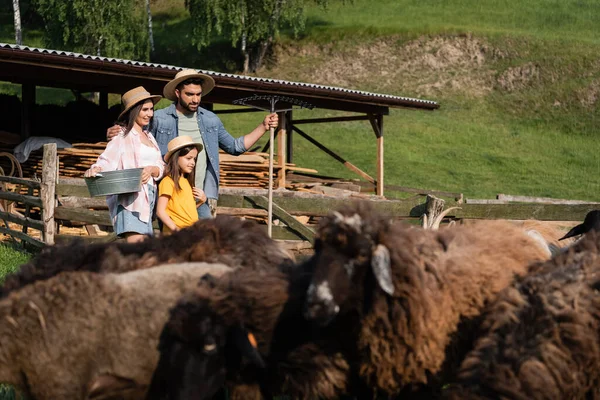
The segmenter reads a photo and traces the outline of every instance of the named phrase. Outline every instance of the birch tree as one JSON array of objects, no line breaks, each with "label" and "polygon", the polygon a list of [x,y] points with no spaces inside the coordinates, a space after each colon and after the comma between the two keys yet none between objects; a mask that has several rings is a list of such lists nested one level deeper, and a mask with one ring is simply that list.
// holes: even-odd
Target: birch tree
[{"label": "birch tree", "polygon": [[238,47],[244,60],[244,73],[253,72],[261,66],[267,53],[274,41],[282,26],[290,26],[295,36],[304,30],[306,19],[303,8],[310,2],[315,3],[325,8],[329,0],[187,0],[186,4],[190,13],[193,27],[193,43],[199,50],[209,45],[214,37],[224,35],[230,39],[234,47]]},{"label": "birch tree", "polygon": [[42,17],[45,27],[43,40],[46,46],[51,48],[60,49],[108,57],[125,58],[144,61],[148,60],[149,55],[148,34],[146,27],[146,13],[140,0],[35,0],[37,12]]},{"label": "birch tree", "polygon": [[13,0],[14,19],[15,41],[16,45],[22,45],[22,37],[21,18],[21,14],[20,9],[19,0]]}]

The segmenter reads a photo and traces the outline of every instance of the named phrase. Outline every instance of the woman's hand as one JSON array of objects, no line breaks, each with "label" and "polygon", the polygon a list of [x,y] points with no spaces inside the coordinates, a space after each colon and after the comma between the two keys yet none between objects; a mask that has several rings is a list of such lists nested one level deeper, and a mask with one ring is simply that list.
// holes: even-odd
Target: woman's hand
[{"label": "woman's hand", "polygon": [[151,166],[146,166],[148,167],[144,167],[141,177],[142,177],[142,183],[145,184],[149,181],[149,179],[155,175],[158,175],[158,171],[156,174],[153,174],[153,173],[157,167]]},{"label": "woman's hand", "polygon": [[207,200],[207,198],[203,190],[195,187],[192,189],[195,200],[196,198],[197,205],[198,206],[206,202]]},{"label": "woman's hand", "polygon": [[85,171],[84,176],[85,177],[94,177],[97,173],[101,172],[101,168],[99,167],[93,167]]}]

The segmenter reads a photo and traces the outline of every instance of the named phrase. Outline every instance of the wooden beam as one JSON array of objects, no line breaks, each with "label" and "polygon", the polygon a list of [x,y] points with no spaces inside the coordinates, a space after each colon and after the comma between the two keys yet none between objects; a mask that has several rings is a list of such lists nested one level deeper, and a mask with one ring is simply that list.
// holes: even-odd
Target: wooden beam
[{"label": "wooden beam", "polygon": [[337,154],[320,143],[298,128],[299,127],[294,126],[293,128],[295,132],[296,132],[320,149],[341,163],[349,169],[370,182],[375,184],[375,179],[360,169]]},{"label": "wooden beam", "polygon": [[28,138],[32,135],[31,128],[31,121],[35,118],[34,114],[35,110],[36,96],[36,86],[31,83],[22,83],[22,101],[21,124],[21,137],[23,140]]},{"label": "wooden beam", "polygon": [[8,176],[0,176],[0,182],[5,182],[18,185],[26,186],[30,188],[37,189],[41,188],[40,187],[40,182],[29,179],[19,178]]},{"label": "wooden beam", "polygon": [[23,241],[33,245],[37,247],[42,247],[46,244],[45,243],[25,234],[21,232],[5,228],[0,226],[0,233],[1,233],[12,236]]},{"label": "wooden beam", "polygon": [[[293,195],[286,196],[284,192],[275,192],[273,198],[273,202],[290,214],[301,215],[323,216],[328,214],[332,211],[346,205],[351,198],[337,198],[329,196],[298,192],[294,192]],[[425,212],[425,204],[423,198],[414,198],[407,200],[375,200],[371,201],[373,208],[387,215],[419,217]],[[250,197],[254,195],[266,195],[267,190],[257,190],[255,191],[249,191],[246,195],[240,194],[227,194],[221,193],[219,199],[219,206],[237,208],[251,208],[255,206],[254,202],[250,201]],[[453,205],[457,203],[452,201],[447,201],[447,205]]]},{"label": "wooden beam", "polygon": [[383,127],[383,115],[378,116],[371,116],[369,120],[375,133],[377,140],[377,170],[376,191],[376,195],[384,197],[384,150]]},{"label": "wooden beam", "polygon": [[578,204],[600,204],[599,202],[584,201],[580,200],[558,199],[543,197],[517,196],[513,195],[497,194],[497,200],[511,202],[537,203],[554,204],[569,204],[573,205]]},{"label": "wooden beam", "polygon": [[84,208],[103,209],[108,209],[108,206],[104,197],[100,198],[81,197],[75,196],[58,196],[58,200],[61,206],[71,208]]},{"label": "wooden beam", "polygon": [[[23,217],[19,215],[14,214],[2,211],[0,211],[0,219],[18,224],[24,227],[29,227],[43,231],[43,224],[41,221],[37,220],[27,217]],[[22,232],[25,233],[27,232]]]},{"label": "wooden beam", "polygon": [[43,234],[43,239],[46,244],[54,245],[55,226],[54,215],[56,198],[55,200],[56,183],[58,179],[57,168],[58,164],[57,147],[56,143],[43,144],[42,180],[40,191],[40,196],[42,203],[42,221],[44,225]]},{"label": "wooden beam", "polygon": [[291,110],[287,112],[287,116],[286,120],[287,124],[286,128],[287,134],[286,155],[286,159],[288,163],[293,163],[293,111]]},{"label": "wooden beam", "polygon": [[355,116],[335,117],[325,118],[305,119],[301,119],[294,121],[294,124],[309,124],[318,123],[341,122],[358,121],[369,120],[371,117],[368,115],[363,115],[361,116]]},{"label": "wooden beam", "polygon": [[285,188],[286,184],[286,139],[287,135],[286,126],[286,112],[279,112],[279,129],[277,135],[277,163],[279,168],[277,180],[277,188]]},{"label": "wooden beam", "polygon": [[501,204],[467,204],[460,204],[461,209],[453,211],[450,215],[456,218],[477,219],[509,219],[520,220],[531,219],[553,221],[582,221],[588,212],[598,208],[598,204],[581,204],[571,205],[549,204],[527,204],[523,203]]},{"label": "wooden beam", "polygon": [[[276,204],[272,202],[272,210],[274,216],[283,222],[291,229],[298,233],[303,239],[307,240],[312,243],[314,242],[314,232],[296,219],[282,208]],[[248,199],[257,206],[264,209],[268,208],[268,199],[263,196],[248,196]]]},{"label": "wooden beam", "polygon": [[104,111],[108,111],[109,108],[108,103],[108,92],[104,91],[100,91],[102,92],[99,92],[99,105],[100,109]]},{"label": "wooden beam", "polygon": [[40,197],[17,194],[12,192],[0,191],[0,199],[12,201],[19,202],[36,207],[42,207],[42,201]]},{"label": "wooden beam", "polygon": [[108,210],[90,210],[86,208],[71,208],[59,206],[55,208],[54,213],[55,220],[56,219],[74,221],[80,221],[89,224],[95,224],[108,226],[112,226],[110,215]]}]

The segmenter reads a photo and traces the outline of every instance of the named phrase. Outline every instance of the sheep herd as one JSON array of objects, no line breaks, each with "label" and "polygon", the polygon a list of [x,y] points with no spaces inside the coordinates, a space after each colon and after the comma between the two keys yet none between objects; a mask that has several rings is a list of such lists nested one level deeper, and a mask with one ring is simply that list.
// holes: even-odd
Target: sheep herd
[{"label": "sheep herd", "polygon": [[249,399],[462,399],[600,399],[600,210],[591,211],[581,225],[559,239],[582,237],[572,243],[558,242],[559,235],[503,221],[483,221],[433,231],[398,222],[374,210],[369,202],[350,203],[322,218],[316,232],[314,254],[301,262],[285,251],[255,223],[225,216],[199,222],[170,236],[149,238],[140,243],[86,244],[82,242],[49,247],[6,279],[0,290],[0,383],[13,385],[30,399],[158,400]]}]

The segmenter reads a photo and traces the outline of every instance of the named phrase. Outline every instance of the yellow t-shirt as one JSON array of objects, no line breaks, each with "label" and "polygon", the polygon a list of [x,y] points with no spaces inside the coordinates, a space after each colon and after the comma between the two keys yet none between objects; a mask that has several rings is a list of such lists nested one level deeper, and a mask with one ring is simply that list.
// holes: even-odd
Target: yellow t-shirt
[{"label": "yellow t-shirt", "polygon": [[[167,176],[162,179],[159,185],[159,196],[166,195],[170,197],[166,208],[166,212],[178,228],[183,228],[191,225],[198,220],[198,216],[195,199],[193,195],[192,188],[187,179],[180,177],[179,182],[180,188],[179,192],[175,189],[174,182],[171,177]],[[163,225],[163,232],[170,232],[170,229],[165,225]]]}]

